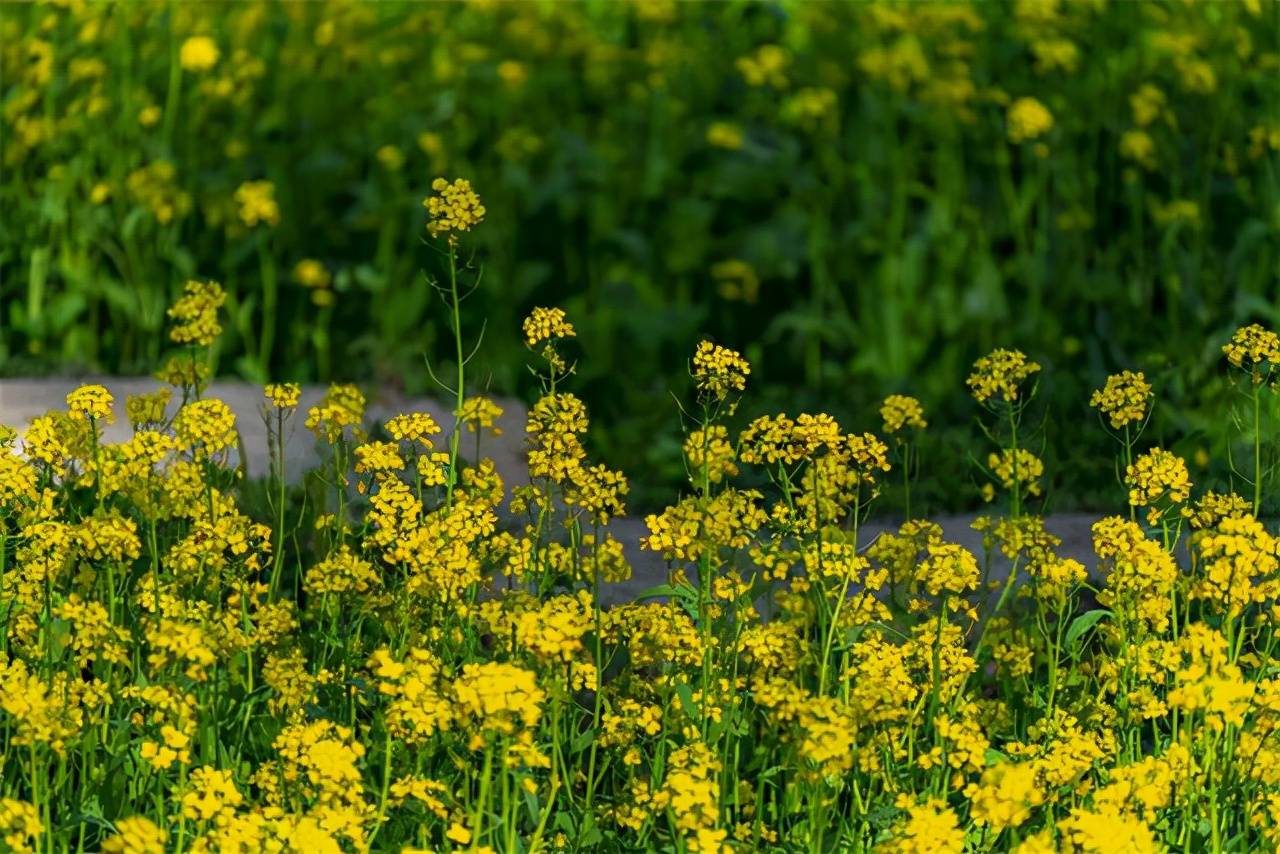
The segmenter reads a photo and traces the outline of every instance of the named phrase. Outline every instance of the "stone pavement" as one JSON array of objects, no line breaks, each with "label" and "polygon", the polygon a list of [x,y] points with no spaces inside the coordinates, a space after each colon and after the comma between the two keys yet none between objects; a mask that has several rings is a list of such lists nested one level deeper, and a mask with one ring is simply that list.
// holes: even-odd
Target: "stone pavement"
[{"label": "stone pavement", "polygon": [[[0,379],[0,423],[23,429],[31,419],[54,409],[65,409],[65,395],[82,384],[96,382],[105,385],[115,397],[116,422],[104,428],[107,442],[122,442],[131,432],[123,410],[126,396],[156,390],[158,382],[144,378],[83,378]],[[262,387],[244,382],[215,381],[204,395],[221,399],[235,411],[245,450],[247,476],[260,478],[269,472],[266,425],[262,414]],[[603,586],[602,597],[610,604],[634,600],[639,593],[666,581],[667,568],[660,555],[641,549],[638,542],[647,533],[642,517],[613,520],[608,529],[622,544],[635,572],[631,581]],[[522,403],[508,399],[494,399],[505,411],[497,423],[502,435],[485,438],[481,453],[492,458],[508,487],[528,482],[522,447],[526,409]],[[324,397],[324,386],[304,386],[298,414],[294,416],[286,449],[286,467],[292,479],[321,463],[313,436],[304,428],[305,410]],[[1092,568],[1095,562],[1089,529],[1099,516],[1087,514],[1056,514],[1045,520],[1047,530],[1063,539],[1059,553]],[[367,415],[369,426],[378,425],[399,412],[426,411],[445,429],[445,442],[453,420],[448,407],[431,398],[406,398],[384,392],[370,397]],[[982,536],[971,528],[973,515],[931,517],[943,527],[944,537],[982,556]],[[881,533],[896,530],[897,522],[872,520],[864,526],[863,544],[869,543]],[[991,578],[1007,578],[1008,562],[1000,559],[993,564]],[[464,434],[463,452],[468,455],[475,438]]]},{"label": "stone pavement", "polygon": [[[53,409],[66,409],[65,396],[80,385],[96,382],[107,387],[114,397],[115,422],[103,428],[105,442],[125,441],[132,431],[125,416],[125,397],[155,391],[162,384],[150,378],[83,377],[79,378],[0,379],[0,423],[23,430],[31,420]],[[214,381],[203,396],[222,400],[234,411],[246,454],[246,475],[252,478],[264,477],[270,472],[266,422],[262,413],[264,401],[262,386],[238,381]],[[503,433],[500,437],[484,436],[483,454],[492,458],[507,483],[520,483],[524,472],[523,438],[526,410],[521,402],[504,399],[494,399],[505,411],[496,423]],[[298,480],[304,472],[319,465],[321,460],[314,437],[303,425],[307,409],[320,402],[326,392],[325,386],[303,386],[298,411],[285,428],[289,436],[286,446],[286,470],[292,480]],[[368,397],[367,426],[379,425],[400,412],[426,411],[442,426],[446,444],[454,421],[449,407],[434,399],[405,397],[385,392]],[[464,435],[464,453],[471,448],[475,437]],[[170,416],[177,409],[178,400],[172,400],[169,409]]]}]

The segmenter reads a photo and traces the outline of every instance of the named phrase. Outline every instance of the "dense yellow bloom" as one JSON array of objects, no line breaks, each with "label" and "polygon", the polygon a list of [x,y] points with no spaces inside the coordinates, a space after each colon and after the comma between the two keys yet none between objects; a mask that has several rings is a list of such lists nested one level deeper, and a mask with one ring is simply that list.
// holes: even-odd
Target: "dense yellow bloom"
[{"label": "dense yellow bloom", "polygon": [[250,181],[241,184],[235,192],[234,197],[238,206],[240,220],[247,227],[254,227],[261,223],[271,226],[279,224],[279,208],[275,198],[275,187],[271,181]]},{"label": "dense yellow bloom", "polygon": [[186,39],[181,46],[179,54],[179,60],[182,68],[188,71],[199,72],[208,71],[216,65],[220,57],[220,51],[215,41],[207,36],[193,36]]},{"label": "dense yellow bloom", "polygon": [[331,444],[336,443],[348,428],[358,427],[362,423],[366,404],[365,396],[356,386],[347,384],[332,384],[320,404],[309,408],[305,426]]},{"label": "dense yellow bloom", "polygon": [[1109,376],[1104,387],[1094,391],[1090,401],[1090,406],[1099,410],[1102,414],[1107,416],[1112,427],[1118,430],[1130,424],[1143,422],[1147,415],[1149,403],[1152,395],[1151,386],[1146,382],[1143,372],[1125,371],[1119,374]]},{"label": "dense yellow bloom", "polygon": [[1191,596],[1213,602],[1233,617],[1238,617],[1249,604],[1260,604],[1280,599],[1280,544],[1252,514],[1221,519],[1213,528],[1197,532],[1191,540],[1200,573],[1191,590]]},{"label": "dense yellow bloom", "polygon": [[953,811],[940,802],[928,802],[924,804],[907,807],[908,817],[895,827],[890,841],[876,848],[877,854],[960,854],[964,849],[964,834]]},{"label": "dense yellow bloom", "polygon": [[130,424],[137,428],[146,425],[159,425],[165,421],[168,405],[172,397],[172,392],[169,388],[161,387],[154,392],[131,395],[126,398],[126,414]]},{"label": "dense yellow bloom", "polygon": [[719,483],[727,477],[732,477],[738,475],[738,469],[735,463],[736,454],[728,438],[728,432],[725,426],[716,424],[704,429],[693,430],[686,438],[682,448],[689,468],[690,478],[696,485],[700,483],[704,472],[710,483]]},{"label": "dense yellow bloom", "polygon": [[1007,116],[1009,140],[1015,144],[1038,138],[1049,132],[1054,124],[1053,114],[1038,100],[1031,97],[1024,97],[1016,100],[1009,106]]},{"label": "dense yellow bloom", "polygon": [[1255,385],[1264,381],[1280,363],[1280,336],[1258,324],[1250,324],[1237,330],[1230,341],[1222,349],[1230,364],[1235,367],[1249,372]]},{"label": "dense yellow bloom", "polygon": [[461,676],[454,682],[453,689],[459,713],[481,729],[511,734],[522,728],[530,728],[536,725],[541,716],[545,693],[538,685],[535,674],[518,666],[496,663],[463,665]]},{"label": "dense yellow bloom", "polygon": [[791,60],[789,52],[783,47],[776,45],[763,45],[752,54],[738,58],[735,65],[749,86],[757,87],[768,86],[778,89],[785,88],[788,82],[786,70]]},{"label": "dense yellow bloom", "polygon": [[889,395],[883,402],[880,409],[884,432],[888,434],[894,434],[906,428],[919,429],[925,429],[928,425],[924,418],[923,408],[916,398],[904,395]]},{"label": "dense yellow bloom", "polygon": [[1190,494],[1191,483],[1185,461],[1171,452],[1160,448],[1156,448],[1137,458],[1134,463],[1126,467],[1124,482],[1129,491],[1129,503],[1135,507],[1144,507],[1159,503],[1176,505],[1186,501]]},{"label": "dense yellow bloom", "polygon": [[332,282],[332,277],[328,269],[318,260],[307,258],[297,262],[292,271],[292,278],[299,284],[314,290],[324,290],[329,288]]},{"label": "dense yellow bloom", "polygon": [[984,771],[980,782],[970,784],[965,791],[965,796],[970,799],[972,820],[980,826],[989,826],[996,832],[1021,825],[1031,817],[1033,811],[1046,800],[1046,793],[1039,779],[1036,764],[1030,762],[1022,763],[1002,762]]},{"label": "dense yellow bloom", "polygon": [[1027,359],[1023,352],[998,349],[976,361],[972,372],[966,381],[972,395],[981,404],[997,395],[1008,404],[1019,400],[1021,384],[1040,370],[1040,364]]},{"label": "dense yellow bloom", "polygon": [[222,400],[208,399],[191,403],[181,409],[174,420],[174,431],[182,448],[190,452],[198,460],[208,459],[233,446],[237,440],[235,428],[236,415]]},{"label": "dense yellow bloom", "polygon": [[110,423],[114,421],[113,403],[114,399],[110,392],[103,386],[94,384],[82,386],[69,393],[66,398],[68,409],[73,416],[87,420],[91,419],[103,421]]},{"label": "dense yellow bloom", "polygon": [[243,797],[238,789],[230,772],[206,766],[196,769],[191,773],[188,784],[190,789],[181,799],[183,814],[188,818],[198,821],[209,821],[232,811],[243,802]]},{"label": "dense yellow bloom", "polygon": [[35,807],[27,802],[6,798],[0,800],[0,837],[7,849],[17,852],[36,851],[34,844],[41,834],[43,826]]},{"label": "dense yellow bloom", "polygon": [[522,327],[526,343],[531,348],[544,341],[576,336],[573,325],[567,321],[565,310],[558,308],[535,307],[530,314],[523,322]]},{"label": "dense yellow bloom", "polygon": [[961,546],[953,544],[930,544],[927,548],[927,557],[919,564],[917,580],[931,595],[938,595],[943,592],[954,594],[962,594],[977,588],[980,573],[976,559],[973,554]]},{"label": "dense yellow bloom", "polygon": [[1066,852],[1079,852],[1083,854],[1106,854],[1117,851],[1131,852],[1135,854],[1156,854],[1164,850],[1149,827],[1141,819],[1111,811],[1093,811],[1078,807],[1067,817],[1057,823],[1062,836],[1062,850]]},{"label": "dense yellow bloom", "polygon": [[288,410],[294,409],[298,405],[301,394],[301,387],[295,383],[285,383],[283,384],[269,384],[264,387],[264,396],[269,405],[275,409]]},{"label": "dense yellow bloom", "polygon": [[1041,494],[1040,479],[1044,472],[1044,465],[1040,459],[1025,449],[1020,448],[1015,451],[1008,449],[1003,450],[998,454],[994,453],[989,454],[987,467],[1006,490],[1012,490],[1016,485],[1032,496],[1037,496]]},{"label": "dense yellow bloom", "polygon": [[468,180],[460,178],[451,183],[443,178],[436,178],[432,184],[433,195],[424,200],[430,219],[427,228],[432,237],[447,236],[451,244],[456,242],[457,233],[469,231],[484,220],[486,210]]},{"label": "dense yellow bloom", "polygon": [[105,854],[164,854],[168,834],[146,817],[138,816],[121,820],[115,823],[115,834],[102,842],[102,849]]},{"label": "dense yellow bloom", "polygon": [[226,300],[224,290],[215,282],[188,281],[184,287],[184,296],[168,309],[168,316],[175,322],[170,332],[170,340],[176,343],[209,346],[221,333],[222,329],[218,321],[218,311]]},{"label": "dense yellow bloom", "polygon": [[743,132],[738,125],[728,122],[713,122],[708,127],[706,133],[706,140],[712,146],[729,150],[737,150],[741,148],[743,143]]},{"label": "dense yellow bloom", "polygon": [[366,594],[381,585],[381,578],[370,562],[362,559],[344,546],[340,551],[334,553],[307,571],[304,584],[306,591],[316,594]]},{"label": "dense yellow bloom", "polygon": [[744,391],[746,383],[746,378],[750,373],[750,366],[738,352],[703,340],[698,346],[692,360],[694,380],[699,391],[714,400],[724,400],[730,393]]}]

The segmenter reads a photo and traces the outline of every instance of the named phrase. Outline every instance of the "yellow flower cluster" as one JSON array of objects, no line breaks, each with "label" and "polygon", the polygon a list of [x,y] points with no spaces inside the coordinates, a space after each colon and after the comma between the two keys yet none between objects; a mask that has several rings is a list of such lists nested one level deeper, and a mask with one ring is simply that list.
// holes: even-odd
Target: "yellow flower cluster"
[{"label": "yellow flower cluster", "polygon": [[986,465],[1005,490],[1017,488],[1032,496],[1039,496],[1041,492],[1040,478],[1044,475],[1044,466],[1042,461],[1029,451],[1020,448],[1015,451],[1008,449],[1002,450],[999,454],[991,452]]},{"label": "yellow flower cluster", "polygon": [[280,217],[278,204],[275,199],[275,187],[271,181],[250,181],[239,185],[234,194],[234,199],[238,206],[239,217],[244,226],[251,228],[261,224],[272,226],[278,225]]},{"label": "yellow flower cluster", "polygon": [[1039,138],[1048,133],[1054,127],[1054,118],[1051,112],[1038,100],[1032,97],[1021,97],[1009,104],[1007,119],[1009,140],[1016,144]]},{"label": "yellow flower cluster", "polygon": [[181,67],[185,70],[193,72],[203,72],[212,69],[217,63],[220,57],[220,51],[215,41],[207,36],[193,36],[188,38],[182,43],[179,53],[179,60]]},{"label": "yellow flower cluster", "polygon": [[465,399],[460,410],[456,413],[461,422],[466,425],[468,432],[478,432],[486,428],[495,436],[501,436],[502,429],[496,426],[496,420],[502,416],[504,410],[488,397],[476,396]]},{"label": "yellow flower cluster", "polygon": [[1119,374],[1109,376],[1104,387],[1095,391],[1090,399],[1090,406],[1097,409],[1107,417],[1112,428],[1119,430],[1131,424],[1140,424],[1146,419],[1152,395],[1151,387],[1146,381],[1143,372],[1124,371]]},{"label": "yellow flower cluster", "polygon": [[1229,363],[1233,366],[1249,373],[1254,384],[1259,384],[1266,380],[1280,363],[1280,336],[1258,324],[1251,324],[1237,329],[1231,340],[1222,349]]},{"label": "yellow flower cluster", "polygon": [[530,314],[523,322],[523,330],[526,345],[531,348],[544,341],[576,336],[573,325],[567,321],[564,309],[535,307]]},{"label": "yellow flower cluster", "polygon": [[168,316],[175,322],[170,331],[170,338],[174,343],[208,346],[221,334],[222,329],[218,321],[218,312],[227,297],[218,283],[188,281],[184,287],[184,296],[168,309]]},{"label": "yellow flower cluster", "polygon": [[469,231],[484,220],[486,210],[468,180],[460,178],[451,183],[444,178],[436,178],[432,183],[431,188],[434,194],[426,199],[423,204],[427,208],[430,219],[427,228],[432,237],[447,236],[452,246],[457,238],[457,233]]},{"label": "yellow flower cluster", "polygon": [[710,399],[722,401],[731,393],[744,391],[746,384],[746,378],[750,373],[750,365],[735,351],[703,340],[696,348],[692,362],[692,373],[698,390]]},{"label": "yellow flower cluster", "polygon": [[924,416],[924,411],[922,406],[916,398],[904,395],[889,395],[883,402],[880,408],[880,415],[883,422],[883,431],[887,434],[895,434],[906,428],[922,430],[928,426]]},{"label": "yellow flower cluster", "polygon": [[111,394],[104,386],[95,384],[79,387],[67,395],[66,400],[67,407],[73,416],[86,420],[95,420],[109,422],[114,421],[113,404],[114,400]]},{"label": "yellow flower cluster", "polygon": [[979,403],[985,403],[997,395],[1006,403],[1013,403],[1019,400],[1020,385],[1040,370],[1040,364],[1029,360],[1021,351],[998,349],[976,361],[972,372],[966,381],[972,395]]},{"label": "yellow flower cluster", "polygon": [[462,672],[453,685],[459,714],[481,730],[490,730],[508,735],[535,726],[540,719],[545,692],[538,686],[535,673],[516,666],[498,663],[464,665]]},{"label": "yellow flower cluster", "polygon": [[1180,457],[1162,448],[1155,448],[1139,457],[1125,469],[1124,482],[1129,491],[1129,504],[1135,507],[1144,507],[1160,504],[1167,506],[1180,505],[1189,498],[1192,484],[1185,461]]},{"label": "yellow flower cluster", "polygon": [[297,407],[301,396],[301,387],[295,383],[286,383],[284,384],[269,384],[264,387],[264,397],[272,408],[282,410],[291,410]]}]

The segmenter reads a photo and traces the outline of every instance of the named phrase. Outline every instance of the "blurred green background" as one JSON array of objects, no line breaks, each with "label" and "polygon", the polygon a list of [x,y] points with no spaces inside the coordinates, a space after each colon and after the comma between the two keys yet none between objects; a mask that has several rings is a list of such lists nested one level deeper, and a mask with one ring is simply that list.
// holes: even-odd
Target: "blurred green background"
[{"label": "blurred green background", "polygon": [[823,2],[45,3],[0,6],[3,179],[0,183],[0,369],[6,374],[152,371],[164,349],[164,309],[188,278],[215,279],[228,288],[230,321],[219,345],[220,372],[262,381],[351,379],[429,392],[424,355],[448,370],[446,313],[423,278],[439,261],[425,241],[423,201],[433,176],[470,177],[489,213],[469,244],[485,273],[463,322],[474,335],[488,322],[472,375],[481,391],[529,394],[519,322],[533,305],[563,305],[580,331],[577,389],[592,405],[595,449],[646,487],[666,489],[680,477],[678,413],[668,395],[687,387],[686,359],[702,334],[743,351],[755,367],[743,414],[825,407],[852,430],[879,429],[878,400],[891,391],[920,396],[932,422],[923,457],[927,509],[967,506],[978,500],[964,447],[979,447],[963,379],[972,360],[995,346],[1019,347],[1043,364],[1040,444],[1059,507],[1116,504],[1112,448],[1086,401],[1110,371],[1144,369],[1160,401],[1146,440],[1172,443],[1193,462],[1193,478],[1222,478],[1206,457],[1222,453],[1232,431],[1220,346],[1243,320],[1280,326],[1280,5],[1276,2]]}]

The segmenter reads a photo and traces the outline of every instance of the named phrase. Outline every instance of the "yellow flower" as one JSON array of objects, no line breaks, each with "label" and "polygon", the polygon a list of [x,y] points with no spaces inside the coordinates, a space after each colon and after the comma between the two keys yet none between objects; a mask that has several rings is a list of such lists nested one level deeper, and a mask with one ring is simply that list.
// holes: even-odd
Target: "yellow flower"
[{"label": "yellow flower", "polygon": [[400,170],[403,166],[404,162],[404,155],[399,148],[393,145],[384,145],[378,149],[375,155],[380,164],[389,171],[395,172]]},{"label": "yellow flower", "polygon": [[36,852],[34,844],[44,829],[36,808],[28,802],[5,798],[0,800],[0,839],[8,850],[19,852]]},{"label": "yellow flower", "polygon": [[218,321],[217,311],[224,304],[226,297],[220,285],[214,282],[188,281],[184,287],[184,296],[168,309],[167,315],[175,322],[169,337],[175,343],[208,346],[221,334],[222,328]]},{"label": "yellow flower", "polygon": [[463,664],[462,673],[454,683],[454,690],[458,711],[478,727],[511,734],[522,728],[532,728],[537,724],[541,716],[545,692],[539,687],[534,673],[514,665],[493,662],[481,664]]},{"label": "yellow flower", "polygon": [[880,414],[883,421],[884,433],[894,434],[908,427],[915,429],[925,429],[928,425],[924,418],[924,412],[920,403],[916,398],[904,395],[889,395],[883,402],[880,409]]},{"label": "yellow flower", "polygon": [[513,87],[518,87],[524,84],[528,77],[528,70],[525,65],[516,61],[508,60],[499,63],[496,70],[499,77],[506,85]]},{"label": "yellow flower", "polygon": [[717,290],[722,297],[728,300],[741,300],[747,303],[756,303],[759,290],[759,278],[754,268],[748,262],[738,259],[727,259],[713,265],[710,272],[717,285]]},{"label": "yellow flower", "polygon": [[732,392],[742,392],[745,388],[746,378],[750,373],[750,366],[738,352],[704,340],[699,343],[692,360],[694,380],[699,391],[715,400],[723,400]]},{"label": "yellow flower", "polygon": [[460,845],[466,845],[470,843],[472,836],[471,832],[465,825],[456,821],[451,823],[445,835],[447,839]]},{"label": "yellow flower", "polygon": [[1008,404],[1019,400],[1020,384],[1040,370],[1040,365],[1027,359],[1023,352],[998,349],[976,361],[973,371],[966,381],[974,398],[980,403],[984,403],[997,394]]},{"label": "yellow flower", "polygon": [[300,398],[301,388],[297,383],[286,383],[284,384],[270,384],[264,387],[264,396],[271,406],[278,409],[292,409],[297,406]]},{"label": "yellow flower", "polygon": [[91,419],[105,421],[110,424],[114,421],[113,404],[113,396],[103,385],[84,385],[69,393],[66,398],[66,403],[72,415],[85,420]]},{"label": "yellow flower", "polygon": [[1031,97],[1024,97],[1016,100],[1009,106],[1007,114],[1009,140],[1015,144],[1039,138],[1049,132],[1054,124],[1053,116],[1041,102]]},{"label": "yellow flower", "polygon": [[964,834],[953,811],[940,802],[928,802],[921,805],[908,807],[908,817],[895,827],[890,841],[876,849],[883,854],[960,854],[964,849]]},{"label": "yellow flower", "polygon": [[236,441],[235,423],[236,419],[235,413],[222,400],[207,399],[186,404],[175,417],[173,427],[181,446],[199,460],[206,460],[233,446]]},{"label": "yellow flower", "polygon": [[1152,396],[1151,386],[1147,383],[1142,372],[1124,371],[1120,374],[1108,376],[1104,388],[1095,390],[1090,400],[1090,406],[1097,409],[1109,419],[1112,428],[1119,430],[1130,424],[1143,422],[1147,415],[1149,402]]},{"label": "yellow flower", "polygon": [[187,818],[199,821],[208,821],[234,811],[243,801],[243,796],[237,788],[231,772],[206,766],[195,769],[191,774],[188,783],[190,790],[181,799],[183,813]]},{"label": "yellow flower", "polygon": [[217,63],[220,57],[220,51],[215,41],[207,36],[193,36],[186,39],[181,46],[179,56],[180,65],[185,70],[195,72],[202,72],[212,69]]},{"label": "yellow flower", "polygon": [[738,58],[735,64],[749,86],[758,87],[768,86],[779,89],[784,88],[788,82],[786,71],[791,59],[789,51],[777,45],[762,45],[755,53]]},{"label": "yellow flower", "polygon": [[1155,156],[1155,144],[1149,134],[1142,130],[1129,130],[1122,135],[1119,146],[1121,155],[1127,159],[1134,161],[1149,171],[1154,170],[1157,164]]},{"label": "yellow flower", "polygon": [[709,124],[706,133],[706,141],[712,146],[729,150],[737,150],[742,147],[744,138],[741,127],[733,123],[720,121]]},{"label": "yellow flower", "polygon": [[1018,448],[1016,454],[1009,449],[1004,449],[999,454],[991,453],[988,458],[987,467],[1006,490],[1012,490],[1016,484],[1025,486],[1026,492],[1033,496],[1038,496],[1041,492],[1039,479],[1044,473],[1043,461],[1027,450]]},{"label": "yellow flower", "polygon": [[1165,94],[1158,88],[1150,84],[1144,84],[1129,99],[1135,122],[1139,127],[1146,127],[1155,121],[1164,109],[1166,102]]},{"label": "yellow flower", "polygon": [[1222,350],[1232,366],[1250,372],[1253,384],[1261,384],[1280,364],[1280,336],[1256,323],[1237,329],[1229,343],[1223,346]]},{"label": "yellow flower", "polygon": [[292,275],[294,281],[308,288],[322,290],[330,287],[332,278],[327,268],[318,260],[307,258],[299,261],[293,268]]},{"label": "yellow flower", "polygon": [[470,181],[460,178],[451,183],[443,177],[434,179],[432,185],[433,195],[424,200],[423,205],[427,208],[430,220],[426,228],[432,237],[447,236],[451,244],[456,243],[456,233],[469,231],[484,220],[486,210],[477,194],[472,189]]},{"label": "yellow flower", "polygon": [[1105,854],[1122,851],[1132,854],[1155,854],[1164,850],[1146,823],[1140,819],[1123,813],[1103,810],[1094,812],[1082,807],[1072,809],[1069,816],[1057,822],[1062,835],[1062,850],[1068,854]]},{"label": "yellow flower", "polygon": [[1129,504],[1134,507],[1152,506],[1149,516],[1153,524],[1163,510],[1167,510],[1186,501],[1190,494],[1191,484],[1186,463],[1181,457],[1161,448],[1155,448],[1136,459],[1132,464],[1126,467],[1124,482],[1129,491]]},{"label": "yellow flower", "polygon": [[275,187],[271,181],[249,181],[240,185],[235,192],[234,197],[239,207],[239,217],[244,225],[251,228],[261,223],[274,227],[279,221],[279,209],[274,197]]},{"label": "yellow flower", "polygon": [[1046,795],[1038,777],[1037,765],[1032,762],[1019,763],[1002,762],[985,770],[979,783],[969,784],[964,793],[970,799],[972,819],[978,826],[989,826],[996,832],[1012,827],[1017,827],[1029,819],[1033,810],[1045,801]]},{"label": "yellow flower", "polygon": [[486,396],[465,398],[461,409],[455,414],[467,427],[468,432],[478,432],[482,429],[489,429],[494,436],[501,436],[502,429],[496,426],[496,421],[503,413],[503,409]]},{"label": "yellow flower", "polygon": [[115,823],[116,834],[102,842],[102,851],[106,854],[164,854],[168,834],[145,817],[139,816],[122,820]]},{"label": "yellow flower", "polygon": [[565,311],[560,308],[535,307],[530,314],[523,322],[522,327],[527,346],[532,348],[542,341],[572,337],[576,334],[573,325],[567,321]]}]

